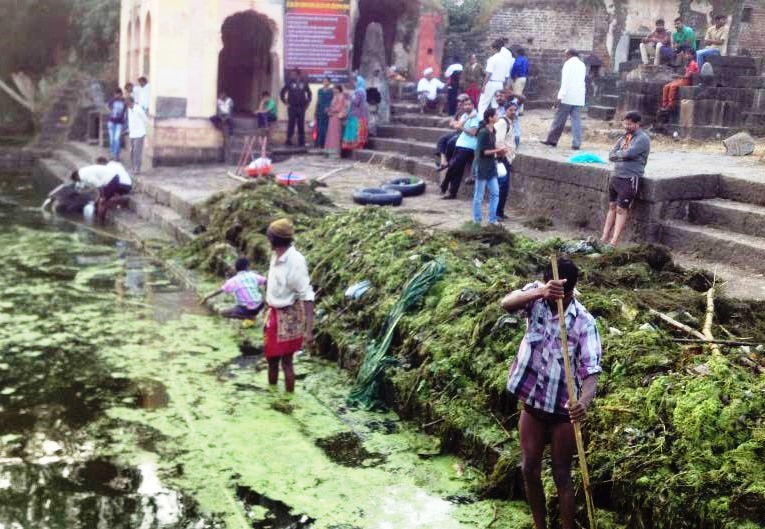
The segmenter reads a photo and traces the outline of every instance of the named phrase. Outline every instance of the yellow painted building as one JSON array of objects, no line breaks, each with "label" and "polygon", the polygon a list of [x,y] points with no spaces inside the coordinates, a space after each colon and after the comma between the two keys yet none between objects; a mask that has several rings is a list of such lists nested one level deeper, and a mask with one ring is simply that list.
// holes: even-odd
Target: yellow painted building
[{"label": "yellow painted building", "polygon": [[[120,85],[130,82],[136,84],[139,76],[147,76],[150,86],[150,118],[152,122],[146,146],[146,162],[157,164],[172,164],[217,160],[222,144],[222,135],[209,123],[209,117],[215,114],[217,94],[222,89],[226,90],[240,109],[256,110],[260,92],[268,89],[275,98],[283,84],[284,16],[284,0],[121,0],[120,57]],[[280,117],[285,118],[286,109],[279,105]],[[353,13],[355,1],[350,4]]]}]

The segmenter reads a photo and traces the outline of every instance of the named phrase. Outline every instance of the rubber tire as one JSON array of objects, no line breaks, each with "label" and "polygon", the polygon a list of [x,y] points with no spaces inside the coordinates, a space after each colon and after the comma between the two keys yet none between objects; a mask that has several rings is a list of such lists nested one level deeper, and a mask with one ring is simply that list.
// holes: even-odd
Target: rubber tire
[{"label": "rubber tire", "polygon": [[399,178],[401,179],[396,179],[383,186],[384,189],[393,189],[401,192],[403,197],[412,197],[424,194],[426,190],[426,184],[424,180],[417,178],[415,183],[409,183],[410,178]]},{"label": "rubber tire", "polygon": [[397,206],[401,205],[403,198],[402,193],[394,189],[372,188],[362,188],[357,190],[353,194],[353,199],[357,204],[364,205]]}]

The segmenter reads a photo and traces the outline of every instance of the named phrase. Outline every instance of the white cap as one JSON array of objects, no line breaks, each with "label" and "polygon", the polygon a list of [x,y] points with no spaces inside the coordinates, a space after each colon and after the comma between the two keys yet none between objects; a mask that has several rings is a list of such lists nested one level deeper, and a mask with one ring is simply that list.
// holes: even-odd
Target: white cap
[{"label": "white cap", "polygon": [[426,76],[434,73],[434,72],[433,68],[429,67],[423,71],[423,75]]}]

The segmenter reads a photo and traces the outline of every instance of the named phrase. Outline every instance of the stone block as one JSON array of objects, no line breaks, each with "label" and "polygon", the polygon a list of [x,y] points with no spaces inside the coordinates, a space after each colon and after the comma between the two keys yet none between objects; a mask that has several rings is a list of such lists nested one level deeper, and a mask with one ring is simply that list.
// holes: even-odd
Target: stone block
[{"label": "stone block", "polygon": [[159,96],[156,99],[156,119],[165,119],[186,117],[187,107],[187,99],[184,98]]},{"label": "stone block", "polygon": [[730,156],[743,156],[750,155],[754,152],[755,146],[755,140],[751,135],[745,132],[741,132],[722,140],[726,148],[726,154]]},{"label": "stone block", "polygon": [[609,121],[613,119],[615,115],[616,108],[611,106],[604,106],[592,105],[588,107],[588,116],[591,118],[605,121]]},{"label": "stone block", "polygon": [[643,179],[640,195],[641,200],[652,203],[659,203],[682,200],[698,200],[715,197],[718,193],[720,176],[714,172],[715,168],[710,168],[710,174],[697,174],[665,179],[647,178]]},{"label": "stone block", "polygon": [[754,89],[765,88],[765,77],[759,76],[740,76],[735,79],[734,83],[736,87],[743,88],[750,88]]}]

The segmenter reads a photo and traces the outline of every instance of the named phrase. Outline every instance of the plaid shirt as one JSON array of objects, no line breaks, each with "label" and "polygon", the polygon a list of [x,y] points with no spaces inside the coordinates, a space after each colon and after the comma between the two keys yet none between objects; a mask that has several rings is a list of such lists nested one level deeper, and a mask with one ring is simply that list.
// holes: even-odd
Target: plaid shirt
[{"label": "plaid shirt", "polygon": [[[524,309],[527,320],[527,329],[517,355],[510,369],[507,385],[508,391],[517,396],[519,400],[534,408],[550,413],[567,415],[568,394],[562,355],[558,314],[550,309],[549,304],[542,298],[527,305]],[[576,394],[579,395],[582,381],[589,376],[601,372],[601,343],[594,317],[574,298],[567,308],[565,314],[570,356],[576,383]],[[541,287],[542,283],[536,282],[525,286],[522,292]]]}]

